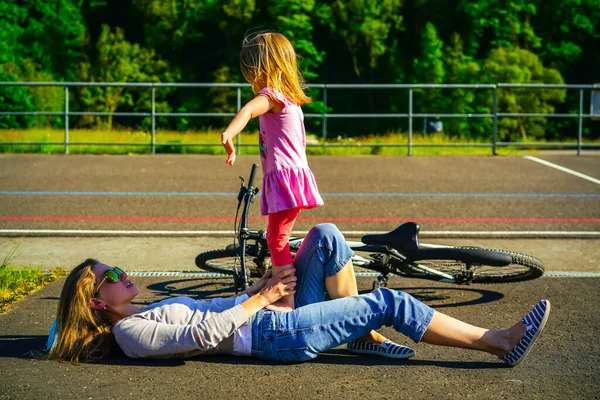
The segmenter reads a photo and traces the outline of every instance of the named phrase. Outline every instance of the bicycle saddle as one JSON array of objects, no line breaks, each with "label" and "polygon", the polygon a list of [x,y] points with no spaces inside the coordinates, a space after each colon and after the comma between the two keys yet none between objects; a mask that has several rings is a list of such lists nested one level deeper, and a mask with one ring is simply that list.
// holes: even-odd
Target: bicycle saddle
[{"label": "bicycle saddle", "polygon": [[419,249],[418,232],[419,234],[420,227],[417,223],[411,222],[406,222],[390,232],[383,234],[374,234],[366,235],[361,238],[362,242],[366,244],[381,245],[387,245],[403,253],[413,253]]}]

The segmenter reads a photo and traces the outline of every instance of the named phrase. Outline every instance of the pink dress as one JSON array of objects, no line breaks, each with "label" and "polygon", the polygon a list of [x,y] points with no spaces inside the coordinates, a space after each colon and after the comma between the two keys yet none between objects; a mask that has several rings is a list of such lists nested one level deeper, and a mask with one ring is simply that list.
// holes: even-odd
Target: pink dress
[{"label": "pink dress", "polygon": [[313,173],[309,168],[306,156],[306,138],[301,107],[280,93],[270,88],[264,88],[257,94],[264,94],[276,101],[282,103],[283,107],[279,113],[268,112],[259,116],[260,134],[259,142],[263,175],[263,185],[260,206],[262,215],[266,215],[294,208],[308,209],[323,205],[323,201],[319,193]]}]

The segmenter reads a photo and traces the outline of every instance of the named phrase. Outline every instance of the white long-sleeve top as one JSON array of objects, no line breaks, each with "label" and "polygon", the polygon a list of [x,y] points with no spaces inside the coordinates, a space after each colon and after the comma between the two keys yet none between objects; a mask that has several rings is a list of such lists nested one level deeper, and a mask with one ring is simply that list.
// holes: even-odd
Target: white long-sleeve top
[{"label": "white long-sleeve top", "polygon": [[[197,300],[187,297],[175,297],[151,304],[141,312],[122,319],[113,326],[113,333],[117,342],[126,355],[133,358],[160,358],[189,357],[201,354],[234,354],[234,350],[247,345],[247,337],[249,333],[248,316],[240,303],[247,299],[247,295],[229,298],[217,298],[210,301]],[[234,335],[243,325],[246,337],[242,339],[243,335]],[[235,343],[236,339],[245,343]]]}]

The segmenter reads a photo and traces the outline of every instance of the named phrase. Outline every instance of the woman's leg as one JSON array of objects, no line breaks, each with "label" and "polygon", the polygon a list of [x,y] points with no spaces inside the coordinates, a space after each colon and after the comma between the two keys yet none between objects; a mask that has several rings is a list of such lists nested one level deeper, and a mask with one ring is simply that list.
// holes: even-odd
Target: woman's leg
[{"label": "woman's leg", "polygon": [[348,342],[367,334],[372,330],[386,326],[390,326],[418,342],[428,325],[434,310],[405,293],[383,288],[364,295],[347,297],[334,300],[306,305],[287,313],[270,313],[269,328],[262,324],[260,334],[264,340],[260,346],[254,347],[257,356],[282,361],[305,361],[316,357],[318,353]]},{"label": "woman's leg", "polygon": [[463,348],[477,350],[499,355],[504,355],[516,345],[526,333],[526,326],[520,321],[508,329],[500,330],[490,330],[474,326],[435,311],[428,328],[422,336],[422,341],[430,344]]},{"label": "woman's leg", "polygon": [[[299,307],[324,301],[328,290],[336,291],[333,283],[337,278],[340,288],[338,294],[356,285],[353,274],[346,273],[336,278],[345,268],[349,264],[354,253],[346,244],[344,238],[335,225],[329,223],[319,224],[312,228],[304,239],[294,259],[295,274],[297,279],[296,284],[295,305]],[[351,282],[345,281],[351,278]]]},{"label": "woman's leg", "polygon": [[[326,292],[333,299],[359,295],[354,270],[351,260],[353,252],[347,245],[343,236],[334,224],[320,224],[311,229],[304,240],[294,260],[297,280],[295,302],[297,307],[324,301]],[[382,343],[387,339],[376,331],[370,331],[359,339],[372,343]]]},{"label": "woman's leg", "polygon": [[[345,297],[354,296],[358,296],[358,291],[354,268],[352,263],[350,260],[343,269],[336,275],[325,278],[325,285],[328,293],[332,299],[337,299]],[[373,330],[362,336],[361,335],[360,339],[367,342],[380,344],[386,341],[385,337],[374,330]]]},{"label": "woman's leg", "polygon": [[272,313],[272,330],[263,332],[268,339],[263,345],[269,358],[281,361],[306,361],[316,357],[320,353],[364,335],[370,331],[385,326],[390,326],[416,342],[423,341],[431,344],[449,346],[482,351],[501,356],[515,352],[523,358],[546,322],[548,310],[534,317],[537,321],[529,320],[537,326],[526,326],[524,322],[532,315],[544,300],[537,305],[525,318],[508,329],[493,331],[474,326],[435,311],[415,298],[405,293],[382,288],[367,294],[307,305],[288,313]]}]

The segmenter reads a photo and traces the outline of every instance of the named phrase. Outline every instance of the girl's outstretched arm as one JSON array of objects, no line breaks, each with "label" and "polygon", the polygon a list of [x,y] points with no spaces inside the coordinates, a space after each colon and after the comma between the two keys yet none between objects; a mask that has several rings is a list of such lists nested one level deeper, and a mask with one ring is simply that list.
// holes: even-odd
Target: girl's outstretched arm
[{"label": "girl's outstretched arm", "polygon": [[282,106],[269,97],[264,95],[258,95],[244,106],[236,115],[222,134],[221,141],[227,152],[228,156],[226,161],[229,165],[233,165],[235,158],[235,148],[232,139],[244,129],[247,124],[251,119],[259,116],[271,110]]}]

